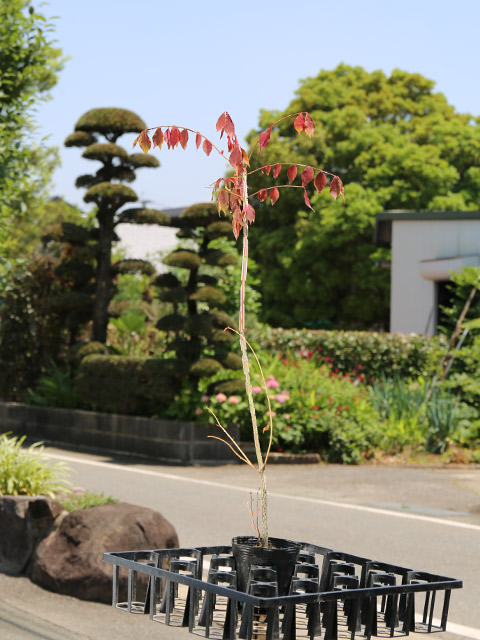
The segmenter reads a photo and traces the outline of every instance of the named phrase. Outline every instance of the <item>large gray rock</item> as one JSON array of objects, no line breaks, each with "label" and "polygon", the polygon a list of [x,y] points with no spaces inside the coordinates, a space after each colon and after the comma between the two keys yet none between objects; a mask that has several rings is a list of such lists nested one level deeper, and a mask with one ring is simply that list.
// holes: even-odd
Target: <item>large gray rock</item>
[{"label": "large gray rock", "polygon": [[0,496],[0,571],[13,574],[20,574],[28,570],[30,561],[37,545],[52,530],[55,520],[63,510],[63,506],[59,502],[45,497],[8,496]]},{"label": "large gray rock", "polygon": [[[102,556],[104,552],[178,547],[178,539],[174,528],[159,512],[121,502],[113,504],[108,504],[70,513],[63,518],[56,529],[51,532],[38,546],[32,576],[34,581],[51,590],[83,599],[111,603],[112,591],[112,565],[102,562]],[[120,577],[120,589],[125,593],[127,576],[122,573]]]}]

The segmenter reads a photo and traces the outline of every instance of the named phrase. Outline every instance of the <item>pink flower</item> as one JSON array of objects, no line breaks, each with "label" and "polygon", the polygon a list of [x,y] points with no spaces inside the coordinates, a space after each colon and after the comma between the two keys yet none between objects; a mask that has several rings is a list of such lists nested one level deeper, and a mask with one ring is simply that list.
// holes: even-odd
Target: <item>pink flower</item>
[{"label": "pink flower", "polygon": [[281,393],[285,398],[287,400],[291,399],[290,398],[290,392],[287,390],[282,390]]},{"label": "pink flower", "polygon": [[287,399],[282,393],[280,394],[275,395],[275,400],[281,403],[285,402]]},{"label": "pink flower", "polygon": [[195,414],[197,415],[201,415],[203,413],[203,409],[198,407],[195,410]]},{"label": "pink flower", "polygon": [[290,414],[284,414],[285,421],[286,420],[290,420],[291,417]]},{"label": "pink flower", "polygon": [[232,396],[228,397],[228,403],[233,404],[238,404],[240,400],[239,399],[237,396]]},{"label": "pink flower", "polygon": [[276,412],[274,411],[267,411],[266,414],[266,416],[270,418],[270,417],[272,418],[276,416]]},{"label": "pink flower", "polygon": [[261,393],[262,392],[262,388],[259,386],[256,386],[252,387],[252,392],[255,394]]},{"label": "pink flower", "polygon": [[278,382],[274,377],[273,375],[270,375],[267,380],[266,384],[267,388],[277,388],[280,386]]},{"label": "pink flower", "polygon": [[204,403],[209,401],[209,397],[208,395],[204,395],[201,397],[201,401],[204,402]]},{"label": "pink flower", "polygon": [[227,400],[227,396],[223,393],[219,392],[215,397],[215,398],[218,402],[222,403]]}]

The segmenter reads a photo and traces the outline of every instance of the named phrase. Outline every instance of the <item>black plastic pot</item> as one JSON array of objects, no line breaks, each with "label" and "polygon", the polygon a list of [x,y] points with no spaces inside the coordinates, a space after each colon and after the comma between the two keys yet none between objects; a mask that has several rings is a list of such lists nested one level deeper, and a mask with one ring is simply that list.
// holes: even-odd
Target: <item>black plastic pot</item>
[{"label": "black plastic pot", "polygon": [[301,548],[301,544],[290,540],[275,538],[269,538],[270,547],[266,548],[258,545],[258,539],[253,536],[240,536],[232,539],[232,553],[236,561],[237,587],[239,591],[246,592],[252,565],[264,567],[273,567],[277,573],[279,596],[288,595],[291,581],[298,556]]}]

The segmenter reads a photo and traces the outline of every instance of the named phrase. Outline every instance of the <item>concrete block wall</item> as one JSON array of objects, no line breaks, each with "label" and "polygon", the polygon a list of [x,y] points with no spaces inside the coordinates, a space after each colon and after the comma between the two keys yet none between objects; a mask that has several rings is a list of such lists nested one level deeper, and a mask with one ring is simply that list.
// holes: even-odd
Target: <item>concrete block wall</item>
[{"label": "concrete block wall", "polygon": [[[23,435],[52,444],[64,444],[79,448],[143,455],[166,463],[187,465],[198,464],[222,464],[236,462],[238,460],[226,445],[207,436],[218,435],[215,425],[200,425],[189,422],[179,422],[157,419],[77,410],[49,408],[15,403],[0,402],[0,433],[10,431],[19,436]],[[238,427],[228,429],[233,437],[238,438]]]}]

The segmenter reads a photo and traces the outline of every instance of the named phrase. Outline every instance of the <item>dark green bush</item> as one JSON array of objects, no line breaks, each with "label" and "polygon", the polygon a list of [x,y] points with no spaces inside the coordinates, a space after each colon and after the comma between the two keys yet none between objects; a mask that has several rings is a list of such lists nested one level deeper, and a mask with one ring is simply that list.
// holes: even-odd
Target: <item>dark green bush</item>
[{"label": "dark green bush", "polygon": [[185,366],[180,360],[155,358],[138,358],[122,356],[91,355],[83,359],[79,367],[75,381],[77,397],[82,406],[91,409],[111,413],[151,416],[159,413],[166,408],[173,399],[175,392],[179,389],[181,377],[185,374]]},{"label": "dark green bush", "polygon": [[314,331],[291,329],[277,329],[266,327],[250,331],[248,339],[256,344],[258,348],[267,350],[275,354],[306,349],[314,352],[322,359],[328,358],[334,368],[342,372],[351,372],[359,369],[368,378],[382,376],[390,377],[396,375],[403,377],[414,377],[432,371],[433,363],[438,357],[439,348],[442,338],[413,334],[408,335],[371,332],[343,331]]}]

